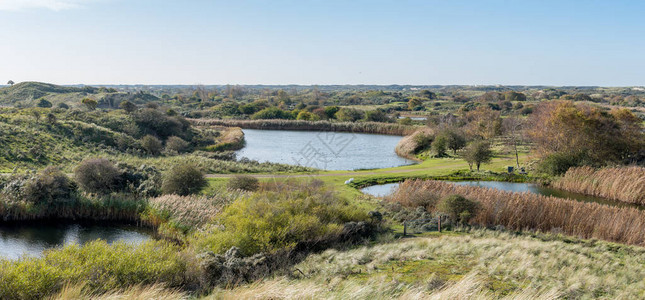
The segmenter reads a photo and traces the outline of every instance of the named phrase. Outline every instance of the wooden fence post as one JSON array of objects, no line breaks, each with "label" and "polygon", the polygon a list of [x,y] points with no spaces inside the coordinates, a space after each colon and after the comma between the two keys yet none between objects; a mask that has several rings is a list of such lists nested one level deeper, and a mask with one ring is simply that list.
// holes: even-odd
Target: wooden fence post
[{"label": "wooden fence post", "polygon": [[407,223],[405,220],[403,224],[404,225],[403,234],[403,236],[406,236],[407,230]]},{"label": "wooden fence post", "polygon": [[438,216],[438,230],[441,234],[441,216]]}]

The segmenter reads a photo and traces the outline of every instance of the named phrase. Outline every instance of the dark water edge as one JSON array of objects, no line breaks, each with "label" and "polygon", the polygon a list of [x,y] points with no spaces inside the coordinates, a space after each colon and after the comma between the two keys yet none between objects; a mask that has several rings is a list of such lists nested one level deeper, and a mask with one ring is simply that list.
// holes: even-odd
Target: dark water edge
[{"label": "dark water edge", "polygon": [[133,244],[138,244],[153,238],[154,232],[153,228],[142,227],[129,223],[101,222],[88,222],[52,221],[19,222],[5,223],[0,224],[0,259],[17,259],[23,256],[40,256],[44,250],[71,244],[82,245],[94,240],[101,239],[109,243],[120,241]]}]

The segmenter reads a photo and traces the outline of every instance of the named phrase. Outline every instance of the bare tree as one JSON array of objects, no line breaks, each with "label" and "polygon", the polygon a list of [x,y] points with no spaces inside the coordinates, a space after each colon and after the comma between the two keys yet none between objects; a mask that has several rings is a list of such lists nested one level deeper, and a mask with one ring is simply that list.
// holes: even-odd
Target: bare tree
[{"label": "bare tree", "polygon": [[503,124],[502,124],[505,135],[504,140],[507,145],[512,148],[515,154],[516,158],[516,165],[518,169],[520,168],[519,163],[519,152],[518,148],[523,142],[523,136],[525,121],[517,116],[513,115],[503,119]]}]

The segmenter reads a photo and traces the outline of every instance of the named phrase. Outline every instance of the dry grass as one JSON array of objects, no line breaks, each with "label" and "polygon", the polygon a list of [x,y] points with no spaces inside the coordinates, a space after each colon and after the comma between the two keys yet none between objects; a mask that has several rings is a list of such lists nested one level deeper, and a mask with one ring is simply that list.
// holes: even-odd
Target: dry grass
[{"label": "dry grass", "polygon": [[645,284],[642,275],[645,270],[645,249],[638,247],[617,245],[605,242],[562,241],[555,235],[540,235],[536,238],[499,231],[474,230],[467,234],[408,239],[344,251],[330,249],[320,254],[312,255],[294,267],[292,275],[275,277],[230,289],[217,289],[206,299],[561,299],[642,299],[645,295]]},{"label": "dry grass", "polygon": [[645,212],[634,208],[621,208],[592,203],[585,203],[572,200],[550,197],[528,193],[516,193],[477,187],[463,186],[437,181],[409,180],[400,185],[393,195],[388,197],[389,201],[405,203],[406,199],[420,193],[428,193],[440,198],[450,195],[459,194],[469,199],[479,201],[482,207],[480,211],[470,223],[488,227],[500,225],[513,230],[537,230],[545,232],[553,231],[584,238],[594,238],[634,245],[645,245]]},{"label": "dry grass", "polygon": [[597,196],[624,202],[645,205],[645,167],[632,167],[623,167],[596,169],[589,167],[584,167],[570,168],[563,177],[553,183],[553,187],[579,193]]},{"label": "dry grass", "polygon": [[77,300],[81,299],[102,300],[148,300],[152,299],[167,300],[173,300],[188,299],[187,295],[176,290],[166,289],[159,285],[143,286],[134,286],[122,291],[114,291],[104,294],[97,295],[86,293],[81,285],[69,285],[64,287],[58,294],[50,298],[52,300]]},{"label": "dry grass", "polygon": [[146,215],[145,220],[154,226],[158,226],[162,223],[170,221],[183,227],[188,228],[197,228],[211,220],[221,212],[228,204],[242,196],[245,193],[241,191],[221,191],[215,196],[188,196],[166,195],[154,198],[149,200],[149,210]]},{"label": "dry grass", "polygon": [[418,160],[415,155],[417,150],[424,145],[419,145],[420,138],[423,136],[434,136],[434,131],[430,128],[426,127],[421,129],[420,129],[411,134],[406,136],[400,140],[395,149],[397,155],[410,159],[414,160]]},{"label": "dry grass", "polygon": [[192,119],[193,124],[200,126],[228,126],[239,127],[248,129],[279,130],[296,130],[319,131],[349,132],[397,135],[404,136],[413,133],[418,127],[404,125],[393,123],[367,122],[341,122],[319,121],[289,120],[232,120],[210,119]]}]

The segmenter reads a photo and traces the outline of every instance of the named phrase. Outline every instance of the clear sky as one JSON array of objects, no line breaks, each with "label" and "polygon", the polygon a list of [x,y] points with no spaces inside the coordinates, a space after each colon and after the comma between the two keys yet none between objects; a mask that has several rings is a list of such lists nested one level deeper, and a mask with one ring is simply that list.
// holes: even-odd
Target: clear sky
[{"label": "clear sky", "polygon": [[600,85],[615,86],[645,85],[645,1],[488,1],[484,0],[368,1],[290,1],[272,0],[242,1],[84,0],[0,0],[0,84],[10,79],[17,82],[30,80],[66,84],[428,84]]}]

